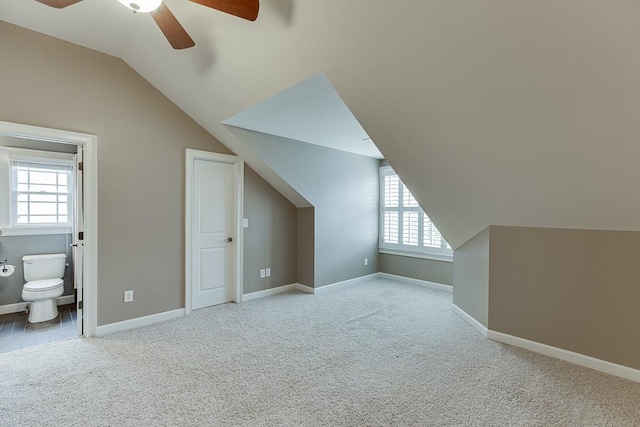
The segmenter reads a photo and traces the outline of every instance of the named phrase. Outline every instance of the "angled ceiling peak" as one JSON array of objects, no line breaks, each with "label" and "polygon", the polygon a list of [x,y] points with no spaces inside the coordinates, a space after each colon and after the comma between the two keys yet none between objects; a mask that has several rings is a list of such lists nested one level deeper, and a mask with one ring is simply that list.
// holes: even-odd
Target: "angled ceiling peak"
[{"label": "angled ceiling peak", "polygon": [[268,134],[374,158],[383,158],[381,153],[324,74],[319,73],[254,106],[247,109],[222,122],[222,124]]}]

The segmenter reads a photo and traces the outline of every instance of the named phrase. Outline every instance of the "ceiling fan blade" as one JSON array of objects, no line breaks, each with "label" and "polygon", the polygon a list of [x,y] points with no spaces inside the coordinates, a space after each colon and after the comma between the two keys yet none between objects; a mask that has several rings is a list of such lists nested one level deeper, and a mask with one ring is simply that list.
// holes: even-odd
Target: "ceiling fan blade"
[{"label": "ceiling fan blade", "polygon": [[35,0],[45,5],[59,9],[67,7],[79,2],[83,0]]},{"label": "ceiling fan blade", "polygon": [[190,0],[193,2],[230,14],[250,21],[254,21],[257,19],[259,8],[259,0]]},{"label": "ceiling fan blade", "polygon": [[161,6],[155,11],[151,13],[153,18],[171,45],[175,49],[183,49],[195,46],[195,42],[191,38],[163,1]]}]

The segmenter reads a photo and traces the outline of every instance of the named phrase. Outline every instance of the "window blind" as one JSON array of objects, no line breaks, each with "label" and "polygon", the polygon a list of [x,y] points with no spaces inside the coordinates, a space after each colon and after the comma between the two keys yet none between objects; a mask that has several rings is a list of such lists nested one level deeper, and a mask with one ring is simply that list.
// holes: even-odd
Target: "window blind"
[{"label": "window blind", "polygon": [[453,251],[434,224],[422,209],[415,198],[393,169],[387,166],[381,168],[380,195],[381,206],[380,225],[380,248],[437,255],[452,256]]}]

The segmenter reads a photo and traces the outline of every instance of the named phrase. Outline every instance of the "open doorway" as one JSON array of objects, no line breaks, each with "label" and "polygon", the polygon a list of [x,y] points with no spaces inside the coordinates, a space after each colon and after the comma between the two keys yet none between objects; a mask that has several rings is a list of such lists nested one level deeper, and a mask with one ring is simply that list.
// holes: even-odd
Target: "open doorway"
[{"label": "open doorway", "polygon": [[[39,344],[79,336],[95,336],[97,299],[96,286],[96,252],[97,244],[96,203],[96,136],[5,122],[0,122],[0,145],[2,165],[2,183],[0,190],[0,263],[7,259],[8,269],[0,265],[0,352]],[[21,329],[31,332],[20,337]],[[21,301],[14,301],[18,293]]]}]

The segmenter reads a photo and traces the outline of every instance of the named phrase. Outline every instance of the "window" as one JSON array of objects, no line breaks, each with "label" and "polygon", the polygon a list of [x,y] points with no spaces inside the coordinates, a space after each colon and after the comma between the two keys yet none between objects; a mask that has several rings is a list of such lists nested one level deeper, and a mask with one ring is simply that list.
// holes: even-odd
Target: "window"
[{"label": "window", "polygon": [[52,234],[69,232],[72,226],[74,169],[73,155],[11,148],[0,148],[0,167],[2,174],[1,197],[2,217],[2,235],[39,234]]},{"label": "window", "polygon": [[432,258],[450,260],[453,254],[452,250],[433,223],[424,212],[416,200],[392,168],[384,165],[380,170],[381,205],[380,226],[380,252],[401,252],[406,255],[422,256]]}]

